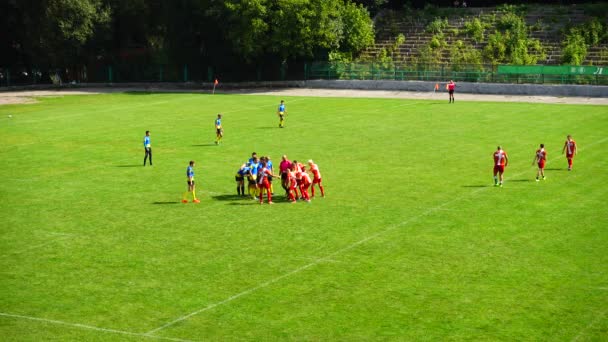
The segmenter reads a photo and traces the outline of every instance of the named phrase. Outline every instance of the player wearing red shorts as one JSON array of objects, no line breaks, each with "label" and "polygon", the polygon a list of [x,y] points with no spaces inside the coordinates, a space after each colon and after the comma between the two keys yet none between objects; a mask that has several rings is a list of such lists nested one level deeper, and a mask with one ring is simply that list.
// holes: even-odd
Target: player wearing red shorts
[{"label": "player wearing red shorts", "polygon": [[493,154],[494,166],[493,170],[494,186],[498,186],[502,187],[503,183],[503,177],[504,171],[508,163],[508,157],[506,151],[502,150],[501,146],[498,146],[496,151]]},{"label": "player wearing red shorts", "polygon": [[309,160],[308,163],[310,167],[310,169],[313,174],[313,178],[311,186],[311,197],[315,197],[315,184],[317,184],[321,192],[321,196],[324,197],[324,189],[321,182],[322,180],[320,172],[317,165],[312,161],[314,160]]},{"label": "player wearing red shorts", "polygon": [[287,174],[288,175],[289,187],[289,193],[288,191],[289,200],[293,203],[295,203],[297,199],[297,186],[296,165],[292,163],[290,170]]},{"label": "player wearing red shorts", "polygon": [[539,182],[541,175],[543,180],[547,179],[546,178],[544,174],[544,171],[547,154],[546,150],[544,148],[544,144],[540,144],[540,148],[536,151],[534,159],[532,163],[532,165],[537,162],[538,168],[536,176],[536,181]]},{"label": "player wearing red shorts", "polygon": [[568,171],[571,171],[573,166],[573,159],[574,157],[577,153],[577,145],[575,141],[573,140],[571,135],[568,135],[563,148],[562,153],[563,155],[565,151],[568,162]]},{"label": "player wearing red shorts", "polygon": [[[301,173],[305,171],[304,168],[303,164],[298,162],[297,160],[293,160],[292,164],[295,166],[295,171],[296,175],[300,174],[296,179],[297,181],[297,185],[295,193],[296,198],[298,198],[298,192],[298,191],[300,188],[301,183]],[[302,194],[300,192],[300,196],[299,198],[302,199],[304,198]]]},{"label": "player wearing red shorts", "polygon": [[308,191],[308,189],[312,183],[310,177],[306,172],[303,171],[296,175],[297,179],[299,175],[300,183],[299,181],[300,192],[302,196],[302,197],[306,202],[310,202],[310,197]]},{"label": "player wearing red shorts", "polygon": [[272,199],[272,195],[270,189],[270,183],[268,179],[270,177],[275,177],[272,172],[267,166],[265,158],[260,162],[261,169],[259,169],[257,178],[257,182],[259,189],[259,198],[260,204],[263,204],[263,194],[265,189],[267,194],[268,200],[268,204],[273,204]]}]

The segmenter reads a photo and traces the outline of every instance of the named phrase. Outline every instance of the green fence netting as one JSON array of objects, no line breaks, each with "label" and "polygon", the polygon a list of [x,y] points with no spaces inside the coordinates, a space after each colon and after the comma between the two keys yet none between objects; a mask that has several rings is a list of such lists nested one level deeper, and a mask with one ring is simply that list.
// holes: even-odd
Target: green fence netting
[{"label": "green fence netting", "polygon": [[38,66],[0,67],[0,87],[41,84],[92,83],[115,83],[138,82],[142,83],[169,82],[179,83],[188,82],[211,82],[216,78],[223,82],[310,80],[316,79],[329,80],[385,80],[408,81],[442,81],[451,80],[463,82],[534,84],[575,84],[608,85],[608,72],[604,66],[558,66],[542,65],[520,66],[516,65],[420,64],[400,64],[392,62],[378,63],[306,62],[270,64],[248,67],[243,66],[235,67],[196,64],[162,64],[117,63],[108,65],[94,64],[82,65],[75,67],[44,67]]}]

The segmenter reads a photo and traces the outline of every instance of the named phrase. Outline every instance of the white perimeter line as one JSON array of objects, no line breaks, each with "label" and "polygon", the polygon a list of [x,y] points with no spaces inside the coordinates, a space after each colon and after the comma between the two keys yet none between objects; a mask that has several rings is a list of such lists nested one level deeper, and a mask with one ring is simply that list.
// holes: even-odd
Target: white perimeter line
[{"label": "white perimeter line", "polygon": [[[153,334],[157,332],[198,314],[209,310],[224,304],[268,286],[294,274],[298,273],[322,262],[331,260],[332,257],[354,248],[362,244],[410,223],[435,212],[441,210],[446,206],[460,200],[466,196],[473,195],[490,187],[480,188],[470,193],[463,196],[457,197],[409,219],[393,225],[389,226],[383,230],[362,239],[345,247],[325,256],[315,259],[307,264],[282,275],[267,281],[259,285],[236,294],[221,301],[214,303],[169,322],[146,333],[147,336],[155,336]],[[608,140],[608,137],[585,146],[586,148],[603,143]],[[514,178],[528,172],[528,170],[513,175]],[[557,157],[552,159],[556,161]]]},{"label": "white perimeter line", "polygon": [[63,321],[46,319],[20,315],[4,313],[0,312],[0,316],[30,320],[48,323],[80,328],[111,333],[134,336],[140,337],[144,337],[162,340],[174,341],[183,342],[192,342],[191,340],[187,340],[175,338],[171,338],[158,336],[153,336],[145,334],[131,332],[119,330],[102,328],[83,324],[65,322]]},{"label": "white perimeter line", "polygon": [[571,342],[575,342],[579,340],[586,332],[603,318],[608,311],[603,311],[576,335],[571,341]]}]

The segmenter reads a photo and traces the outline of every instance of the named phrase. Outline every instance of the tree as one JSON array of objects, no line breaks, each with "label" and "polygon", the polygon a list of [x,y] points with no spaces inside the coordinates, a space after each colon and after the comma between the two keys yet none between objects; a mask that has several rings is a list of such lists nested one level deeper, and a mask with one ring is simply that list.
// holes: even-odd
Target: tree
[{"label": "tree", "polygon": [[357,52],[362,50],[365,48],[374,44],[374,27],[368,11],[361,5],[358,6],[353,3],[347,2],[341,12],[341,17],[343,24],[343,33],[339,44],[340,50]]}]

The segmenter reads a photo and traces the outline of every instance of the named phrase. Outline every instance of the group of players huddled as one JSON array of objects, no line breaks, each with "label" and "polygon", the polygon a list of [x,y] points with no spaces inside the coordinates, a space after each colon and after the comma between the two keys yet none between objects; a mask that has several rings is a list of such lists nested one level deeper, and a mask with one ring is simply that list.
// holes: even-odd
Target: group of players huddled
[{"label": "group of players huddled", "polygon": [[[283,154],[279,168],[279,175],[275,175],[272,161],[269,156],[262,156],[258,158],[257,153],[253,152],[251,158],[240,166],[235,176],[235,180],[237,184],[237,194],[241,196],[250,196],[254,199],[259,198],[260,204],[263,204],[264,193],[266,193],[268,204],[273,204],[272,197],[274,193],[274,189],[272,184],[273,178],[281,177],[281,185],[285,192],[286,196],[291,203],[296,203],[298,199],[310,202],[311,198],[315,196],[315,185],[317,185],[323,198],[325,195],[321,175],[318,167],[312,160],[308,160],[309,169],[312,174],[312,179],[308,173],[305,165],[295,160],[291,161]],[[247,182],[247,194],[245,194],[245,182]],[[309,188],[311,192],[309,195]]]}]

